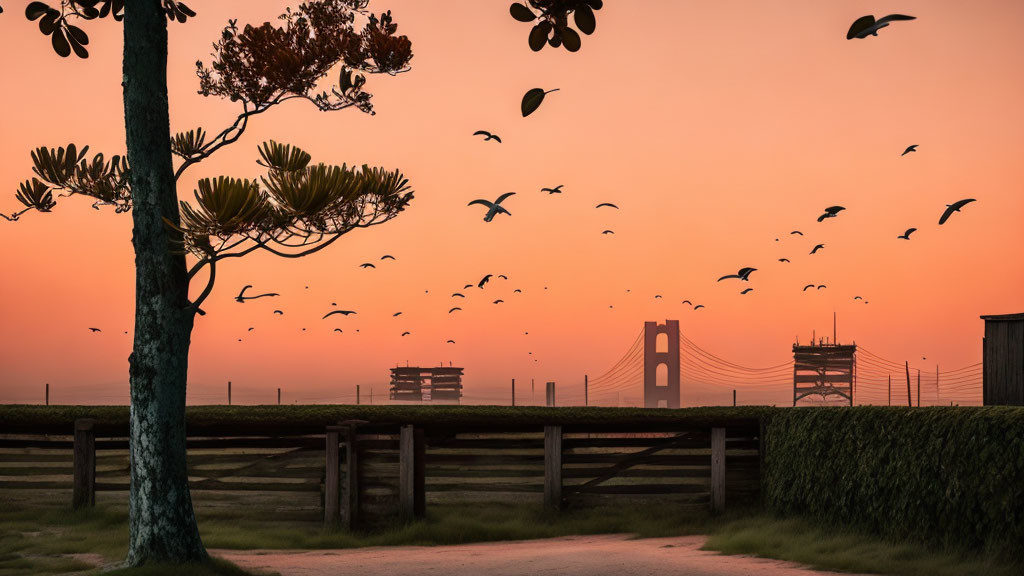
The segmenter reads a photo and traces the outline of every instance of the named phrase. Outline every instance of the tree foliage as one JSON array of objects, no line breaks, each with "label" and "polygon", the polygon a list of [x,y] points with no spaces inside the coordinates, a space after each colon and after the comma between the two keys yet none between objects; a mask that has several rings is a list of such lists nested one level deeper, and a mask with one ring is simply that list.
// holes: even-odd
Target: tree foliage
[{"label": "tree foliage", "polygon": [[576,28],[584,34],[591,35],[596,29],[595,12],[603,7],[603,0],[528,0],[527,4],[516,2],[510,5],[510,14],[515,20],[526,23],[535,22],[527,40],[532,51],[540,51],[546,44],[555,48],[562,46],[570,52],[577,52],[581,46],[581,39],[579,33],[571,27],[569,17],[571,13]]}]

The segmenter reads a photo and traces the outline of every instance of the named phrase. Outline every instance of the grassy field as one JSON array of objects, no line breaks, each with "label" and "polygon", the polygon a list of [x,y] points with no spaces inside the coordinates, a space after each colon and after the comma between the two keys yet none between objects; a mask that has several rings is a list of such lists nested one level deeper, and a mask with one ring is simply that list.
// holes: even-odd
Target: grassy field
[{"label": "grassy field", "polygon": [[[396,545],[438,545],[604,533],[631,533],[643,538],[695,534],[709,534],[706,548],[729,554],[748,554],[794,561],[823,569],[909,576],[950,576],[963,575],[1008,576],[1022,573],[1023,567],[984,561],[966,554],[930,550],[918,545],[896,544],[858,533],[831,529],[804,520],[780,520],[752,511],[737,510],[719,519],[658,505],[621,505],[568,511],[559,515],[546,514],[533,505],[449,505],[430,508],[426,519],[406,525],[396,523],[368,532],[323,531],[318,511],[308,508],[289,511],[282,503],[260,502],[258,506],[246,505],[229,495],[197,495],[196,504],[203,540],[211,549],[325,549]],[[29,499],[24,491],[0,493],[6,505],[0,508],[0,576],[29,573],[53,575],[87,571],[101,564],[109,565],[123,559],[127,549],[127,512],[123,497],[105,493],[95,509],[70,512],[63,498]],[[225,563],[194,569],[196,574],[241,576],[247,573]],[[143,576],[174,572],[158,567],[104,573],[122,576]]]}]

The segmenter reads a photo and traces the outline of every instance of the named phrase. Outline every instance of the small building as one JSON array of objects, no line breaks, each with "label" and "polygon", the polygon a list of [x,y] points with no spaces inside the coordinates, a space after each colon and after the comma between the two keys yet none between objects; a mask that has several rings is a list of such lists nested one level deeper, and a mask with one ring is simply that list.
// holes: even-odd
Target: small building
[{"label": "small building", "polygon": [[980,316],[985,322],[985,330],[983,340],[983,405],[1024,405],[1024,313],[1001,315],[986,315]]},{"label": "small building", "polygon": [[833,396],[841,398],[852,407],[856,376],[856,345],[841,345],[820,342],[816,345],[812,341],[811,345],[793,345],[794,363],[793,403],[795,407],[801,399],[814,395],[819,395],[826,400]]},{"label": "small building", "polygon": [[462,396],[462,383],[463,367],[445,367],[397,367],[391,369],[391,378],[389,396],[391,401],[426,402],[448,404],[459,404]]}]

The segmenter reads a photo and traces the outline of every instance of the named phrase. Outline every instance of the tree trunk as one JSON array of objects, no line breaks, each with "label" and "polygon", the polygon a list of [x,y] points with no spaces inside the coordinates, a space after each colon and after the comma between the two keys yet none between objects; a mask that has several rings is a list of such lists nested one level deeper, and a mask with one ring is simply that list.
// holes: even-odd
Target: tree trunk
[{"label": "tree trunk", "polygon": [[125,8],[124,33],[123,86],[127,147],[133,203],[133,242],[136,258],[136,308],[134,345],[130,360],[131,409],[130,414],[130,497],[129,504],[130,542],[127,563],[134,566],[151,562],[190,562],[206,560],[207,554],[198,533],[187,480],[185,430],[185,399],[189,344],[194,315],[188,308],[188,280],[180,233],[168,228],[163,219],[178,224],[178,205],[171,153],[166,71],[168,42],[166,16],[159,0],[127,0]]}]

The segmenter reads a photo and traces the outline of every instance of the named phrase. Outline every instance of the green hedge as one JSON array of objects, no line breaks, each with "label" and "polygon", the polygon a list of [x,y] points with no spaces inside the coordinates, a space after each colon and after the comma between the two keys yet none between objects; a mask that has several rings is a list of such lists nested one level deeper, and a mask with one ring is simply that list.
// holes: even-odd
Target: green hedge
[{"label": "green hedge", "polygon": [[944,547],[966,547],[1000,554],[1016,560],[1024,559],[1024,408],[998,407],[974,408],[949,407],[917,408],[860,407],[856,408],[808,408],[780,410],[771,415],[767,426],[763,497],[768,508],[783,514],[806,514],[836,525],[851,525],[896,538],[908,538]]}]

